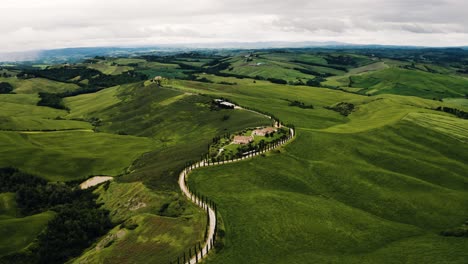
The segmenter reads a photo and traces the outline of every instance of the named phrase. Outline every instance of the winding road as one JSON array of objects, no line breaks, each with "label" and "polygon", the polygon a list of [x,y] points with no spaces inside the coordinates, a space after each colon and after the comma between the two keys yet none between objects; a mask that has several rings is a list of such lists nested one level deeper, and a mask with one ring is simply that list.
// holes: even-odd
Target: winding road
[{"label": "winding road", "polygon": [[[198,162],[187,167],[180,173],[178,182],[180,189],[187,199],[206,211],[207,211],[209,221],[206,239],[199,252],[190,259],[186,264],[194,264],[199,262],[211,251],[214,246],[214,242],[217,222],[217,217],[215,209],[212,206],[201,200],[191,193],[189,188],[187,185],[187,179],[190,172],[194,169],[202,167],[210,166],[223,165],[221,164],[236,162],[250,158],[272,150],[281,146],[293,139],[295,135],[295,132],[293,128],[289,128],[290,134],[288,138],[279,142],[267,149],[251,153],[244,157],[227,161],[217,162],[209,162],[205,160]],[[265,116],[264,114],[251,110],[246,110]],[[266,117],[273,120],[273,118],[269,116]],[[240,106],[236,109],[242,109]]]}]

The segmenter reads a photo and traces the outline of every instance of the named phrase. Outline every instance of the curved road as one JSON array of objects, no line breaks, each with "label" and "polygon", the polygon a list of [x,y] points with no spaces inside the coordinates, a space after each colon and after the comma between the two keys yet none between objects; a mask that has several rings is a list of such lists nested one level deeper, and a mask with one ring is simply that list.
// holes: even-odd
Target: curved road
[{"label": "curved road", "polygon": [[[236,162],[253,157],[271,150],[281,146],[293,139],[295,135],[294,129],[290,128],[290,137],[284,140],[279,142],[267,150],[259,151],[250,154],[245,157],[240,158],[228,161],[221,162],[209,163],[206,161],[201,161],[197,163],[187,167],[179,174],[179,178],[178,183],[180,188],[182,192],[186,197],[188,199],[199,207],[207,211],[209,215],[209,219],[207,237],[206,241],[204,241],[201,252],[198,252],[196,256],[193,256],[190,260],[185,263],[190,264],[194,264],[200,262],[207,254],[212,248],[214,244],[213,238],[215,234],[216,226],[217,222],[215,210],[209,205],[200,200],[190,193],[189,189],[186,182],[189,174],[192,170],[196,168],[208,166],[221,165],[225,163],[229,163]],[[252,110],[246,110],[265,116],[264,114],[256,112]],[[268,118],[272,119],[271,117],[267,116]]]}]

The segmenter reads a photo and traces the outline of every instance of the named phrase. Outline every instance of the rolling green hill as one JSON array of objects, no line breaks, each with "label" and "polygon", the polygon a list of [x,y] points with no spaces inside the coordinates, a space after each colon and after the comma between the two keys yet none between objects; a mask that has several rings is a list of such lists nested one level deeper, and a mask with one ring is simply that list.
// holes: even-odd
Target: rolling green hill
[{"label": "rolling green hill", "polygon": [[87,66],[88,68],[97,70],[105,74],[110,75],[118,75],[125,72],[132,70],[133,70],[133,68],[128,66],[122,66],[114,65],[110,62],[97,62],[99,63],[88,64]]},{"label": "rolling green hill", "polygon": [[46,226],[47,222],[53,218],[54,214],[51,212],[47,212],[39,214],[22,218],[15,218],[0,220],[0,256],[19,251],[27,247],[31,243],[32,243],[37,236]]},{"label": "rolling green hill", "polygon": [[62,92],[75,90],[79,88],[76,84],[66,83],[59,82],[47,79],[42,78],[20,79],[15,77],[7,78],[0,77],[0,82],[6,82],[11,84],[14,88],[13,92],[20,94],[32,94],[40,92],[60,93]]},{"label": "rolling green hill", "polygon": [[[223,249],[210,256],[207,263],[299,263],[320,262],[343,263],[393,263],[426,261],[462,263],[468,256],[463,250],[468,244],[463,238],[449,238],[438,235],[441,231],[458,226],[466,220],[466,214],[460,214],[468,204],[466,164],[468,149],[456,135],[466,135],[468,126],[465,121],[427,109],[443,103],[416,98],[388,95],[378,98],[371,98],[316,88],[287,87],[261,83],[233,86],[212,85],[208,88],[194,83],[179,83],[173,85],[188,91],[202,90],[206,93],[223,95],[244,105],[262,109],[273,113],[285,122],[294,124],[298,129],[298,138],[279,152],[240,163],[197,170],[189,179],[191,187],[213,199],[219,206],[226,233]],[[331,110],[322,110],[321,106],[333,105],[342,101],[355,103],[358,108],[347,117],[340,119]],[[313,110],[288,107],[280,98],[301,101],[316,106]],[[443,119],[452,126],[440,125]],[[259,94],[269,94],[266,98]]]},{"label": "rolling green hill", "polygon": [[[467,112],[468,79],[462,77],[464,69],[463,54],[457,53],[461,61],[448,60],[443,52],[430,51],[285,49],[253,51],[238,50],[189,52],[182,54],[158,54],[132,58],[96,58],[86,60],[70,67],[50,66],[43,72],[26,65],[24,70],[39,73],[62,82],[39,78],[26,79],[0,78],[14,86],[16,94],[0,94],[0,167],[14,167],[54,182],[68,182],[53,185],[59,194],[63,186],[72,196],[80,181],[95,175],[115,176],[113,180],[92,189],[81,198],[92,202],[92,191],[97,201],[79,206],[109,211],[101,219],[110,221],[113,227],[108,233],[86,245],[86,249],[69,263],[176,263],[177,257],[203,239],[207,216],[182,196],[177,183],[178,174],[187,162],[199,160],[207,152],[215,137],[258,126],[271,125],[271,120],[247,109],[252,109],[271,115],[296,129],[296,139],[281,148],[245,161],[195,170],[187,182],[192,189],[216,202],[220,218],[217,247],[202,263],[467,263],[468,240],[446,231],[462,226],[468,219],[468,121],[436,108],[447,107]],[[55,215],[49,211],[21,218],[14,193],[0,193],[0,256],[24,252]],[[77,89],[76,93],[62,94],[66,111],[38,105],[40,91],[56,93]],[[212,103],[214,98],[225,98],[246,109],[220,109]],[[161,88],[137,73],[168,78]],[[273,84],[279,79],[288,81],[289,85]],[[69,84],[71,78],[82,85]],[[61,214],[72,213],[61,207]]]},{"label": "rolling green hill", "polygon": [[[210,109],[212,98],[142,83],[137,83],[103,90],[97,93],[81,95],[64,100],[71,110],[68,117],[95,118],[100,120],[96,135],[117,133],[126,138],[134,137],[155,142],[156,146],[133,163],[130,173],[117,178],[117,182],[113,182],[108,189],[99,189],[100,201],[104,203],[104,207],[110,210],[114,222],[135,223],[139,226],[131,231],[117,227],[76,261],[106,261],[110,259],[123,263],[130,261],[172,262],[176,256],[202,239],[205,222],[204,214],[179,195],[176,183],[178,172],[188,160],[199,159],[214,136],[239,130],[246,126],[253,126],[271,123],[265,118],[247,111]],[[97,250],[102,245],[107,245],[107,240],[114,241],[103,250]],[[142,147],[134,147],[135,152]],[[139,246],[135,249],[136,240]]]},{"label": "rolling green hill", "polygon": [[358,92],[365,94],[387,94],[412,95],[430,99],[434,98],[438,99],[448,97],[460,97],[465,96],[468,92],[468,80],[458,77],[447,75],[424,72],[425,71],[403,69],[395,67],[367,74],[354,76],[350,76],[350,87],[366,88]]},{"label": "rolling green hill", "polygon": [[118,175],[124,173],[134,160],[142,154],[155,148],[157,144],[153,140],[146,138],[100,133],[94,133],[90,131],[59,131],[57,132],[24,132],[20,133],[12,132],[0,132],[0,166],[14,166],[26,172],[39,174],[45,178],[54,181],[65,181],[83,179],[92,175]]}]

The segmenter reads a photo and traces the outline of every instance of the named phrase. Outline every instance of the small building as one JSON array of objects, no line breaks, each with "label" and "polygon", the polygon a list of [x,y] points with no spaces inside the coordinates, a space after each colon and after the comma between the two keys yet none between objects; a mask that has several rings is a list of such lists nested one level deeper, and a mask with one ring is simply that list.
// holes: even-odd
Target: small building
[{"label": "small building", "polygon": [[235,105],[231,103],[227,102],[222,102],[218,104],[220,105],[220,106],[224,108],[233,109],[235,108]]},{"label": "small building", "polygon": [[253,141],[253,137],[251,136],[235,136],[233,140],[233,143],[236,144],[248,144]]},{"label": "small building", "polygon": [[267,134],[271,134],[277,131],[277,129],[272,127],[267,127],[263,128],[254,130],[252,134],[254,135],[261,136],[266,136]]},{"label": "small building", "polygon": [[234,109],[236,105],[234,104],[221,99],[213,99],[214,103],[218,105],[219,107],[229,109]]},{"label": "small building", "polygon": [[161,85],[164,79],[162,76],[157,76],[152,79],[151,80],[152,83],[156,83],[158,86],[162,86]]}]

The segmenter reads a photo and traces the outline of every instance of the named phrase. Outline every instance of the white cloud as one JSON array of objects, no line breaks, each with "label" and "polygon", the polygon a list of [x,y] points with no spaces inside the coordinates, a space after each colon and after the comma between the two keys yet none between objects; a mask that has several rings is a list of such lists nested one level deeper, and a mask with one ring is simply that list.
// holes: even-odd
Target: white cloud
[{"label": "white cloud", "polygon": [[468,16],[464,15],[468,7],[468,2],[460,0],[292,0],[287,1],[271,0],[201,0],[197,1],[181,0],[164,1],[158,0],[99,0],[4,0],[0,6],[0,33],[2,37],[0,44],[0,52],[68,47],[114,45],[149,45],[166,43],[192,43],[274,41],[338,41],[363,44],[365,43],[440,46],[468,45]]}]

